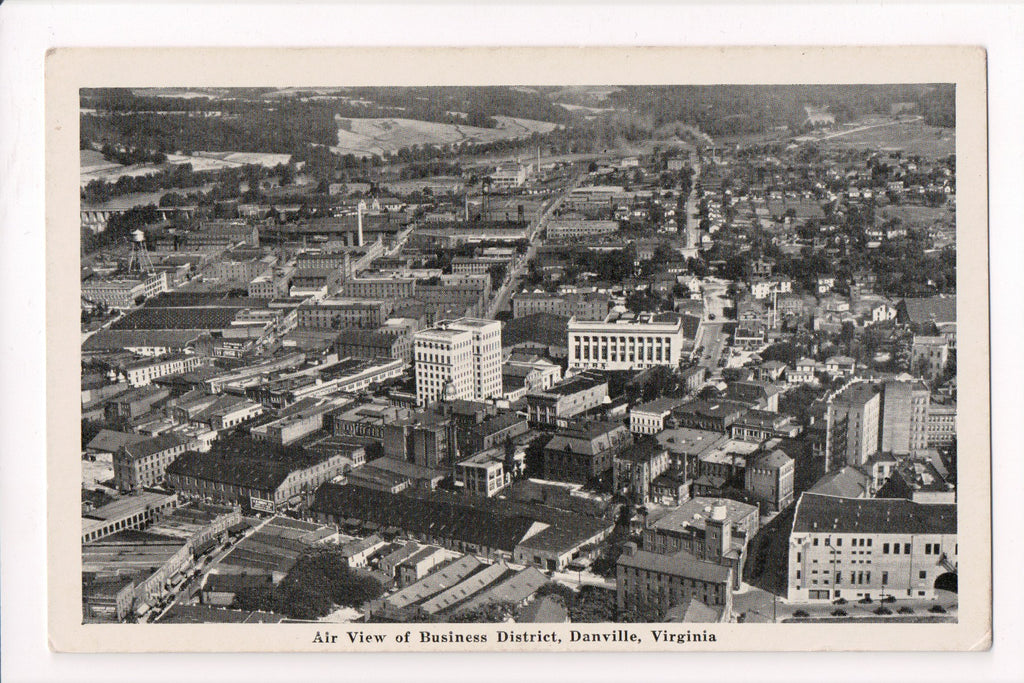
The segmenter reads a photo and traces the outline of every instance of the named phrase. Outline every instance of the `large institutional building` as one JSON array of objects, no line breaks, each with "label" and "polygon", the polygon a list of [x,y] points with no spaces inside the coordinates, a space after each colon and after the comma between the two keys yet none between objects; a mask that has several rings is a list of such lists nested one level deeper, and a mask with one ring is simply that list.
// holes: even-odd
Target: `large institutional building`
[{"label": "large institutional building", "polygon": [[671,314],[642,314],[635,318],[625,318],[597,320],[584,320],[570,319],[568,326],[569,369],[640,370],[659,365],[677,366],[681,357],[684,335],[681,317]]},{"label": "large institutional building", "polygon": [[844,598],[851,601],[867,597],[878,599],[888,597],[933,599],[936,587],[956,586],[957,558],[957,520],[955,504],[916,503],[905,499],[866,499],[804,493],[797,504],[789,545],[788,601],[799,602]]},{"label": "large institutional building", "polygon": [[484,400],[502,395],[501,354],[501,322],[470,318],[462,318],[454,321],[441,321],[436,326],[416,333],[414,339],[417,403],[421,406],[427,406],[443,398],[450,399]]}]

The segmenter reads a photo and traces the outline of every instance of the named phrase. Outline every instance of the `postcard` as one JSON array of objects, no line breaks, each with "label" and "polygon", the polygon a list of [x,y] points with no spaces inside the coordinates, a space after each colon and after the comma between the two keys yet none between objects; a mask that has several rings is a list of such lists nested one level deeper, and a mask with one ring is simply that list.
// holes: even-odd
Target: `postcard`
[{"label": "postcard", "polygon": [[975,47],[794,48],[55,49],[47,56],[47,297],[49,626],[52,648],[64,652],[255,651],[336,652],[477,651],[979,650],[992,642],[985,51]]}]

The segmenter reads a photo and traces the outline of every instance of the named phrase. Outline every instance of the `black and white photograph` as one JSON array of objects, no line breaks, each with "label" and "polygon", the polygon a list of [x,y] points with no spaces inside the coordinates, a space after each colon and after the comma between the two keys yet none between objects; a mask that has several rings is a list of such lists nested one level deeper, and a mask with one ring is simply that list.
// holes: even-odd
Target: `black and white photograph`
[{"label": "black and white photograph", "polygon": [[899,623],[957,619],[956,167],[954,86],[939,84],[882,85],[84,89],[81,93],[83,619],[166,623],[280,621],[639,622],[854,621],[872,615]]},{"label": "black and white photograph", "polygon": [[[984,155],[983,146],[962,150],[964,82],[950,79],[793,83],[663,82],[452,84],[356,83],[210,85],[202,79],[172,85],[75,87],[78,172],[78,305],[51,314],[78,326],[78,377],[65,376],[60,391],[80,414],[80,452],[50,453],[82,476],[61,490],[80,499],[80,628],[111,626],[158,639],[166,625],[253,625],[297,634],[289,649],[701,649],[732,633],[727,649],[743,649],[742,629],[798,626],[839,643],[845,628],[894,633],[924,625],[957,629],[964,609],[988,619],[987,535],[973,535],[972,556],[963,554],[963,505],[988,506],[987,385],[988,341],[975,309],[964,337],[963,302],[985,291],[964,282],[965,240],[984,245],[988,227],[957,206],[984,203],[984,183],[957,166]],[[926,649],[943,641],[905,639],[901,644]],[[960,562],[974,591],[961,596]],[[958,383],[971,407],[958,408]]]}]

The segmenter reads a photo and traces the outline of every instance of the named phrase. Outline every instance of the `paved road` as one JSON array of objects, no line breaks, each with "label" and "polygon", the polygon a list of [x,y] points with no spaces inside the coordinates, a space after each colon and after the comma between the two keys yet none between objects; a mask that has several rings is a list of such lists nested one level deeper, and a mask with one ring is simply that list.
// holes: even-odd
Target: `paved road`
[{"label": "paved road", "polygon": [[183,582],[175,593],[172,600],[156,616],[151,618],[150,621],[155,621],[161,617],[176,604],[188,604],[191,592],[191,587],[197,587],[202,585],[207,575],[240,543],[267,523],[273,517],[267,517],[258,524],[252,527],[241,536],[231,542],[222,550],[208,558],[202,569],[196,576]]},{"label": "paved road", "polygon": [[[811,604],[788,603],[784,597],[777,597],[767,591],[743,583],[742,589],[733,595],[733,612],[738,615],[745,614],[744,621],[759,623],[777,621],[792,618],[794,612],[801,610],[813,617],[829,616],[837,609],[842,609],[851,617],[878,616],[873,611],[883,604],[876,600],[869,604],[861,604],[855,601],[839,606],[830,602]],[[885,605],[897,617],[900,606],[906,606],[912,608],[915,615],[923,616],[933,614],[927,610],[937,604],[941,605],[947,610],[945,615],[952,616],[957,613],[957,594],[937,590],[938,596],[935,600],[917,599],[901,600]]]},{"label": "paved road", "polygon": [[567,194],[577,187],[582,179],[582,175],[573,180],[569,185],[538,214],[532,223],[529,234],[529,244],[526,254],[518,260],[506,279],[493,298],[491,303],[487,310],[486,318],[493,319],[497,313],[507,307],[512,294],[536,254],[536,249],[540,241],[539,236],[542,229],[562,204]]},{"label": "paved road", "polygon": [[717,368],[721,357],[728,343],[728,335],[723,332],[725,321],[705,321],[701,323],[699,335],[695,342],[697,348],[701,351],[697,359],[698,364],[708,368],[713,373]]}]

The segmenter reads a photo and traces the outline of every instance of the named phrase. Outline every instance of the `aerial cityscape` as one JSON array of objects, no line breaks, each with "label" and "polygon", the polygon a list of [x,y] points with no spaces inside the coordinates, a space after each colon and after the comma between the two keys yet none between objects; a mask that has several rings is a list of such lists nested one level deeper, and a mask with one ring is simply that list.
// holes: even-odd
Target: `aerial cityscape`
[{"label": "aerial cityscape", "polygon": [[957,621],[956,122],[953,84],[818,85],[154,88],[80,90],[82,623],[918,623]]}]

